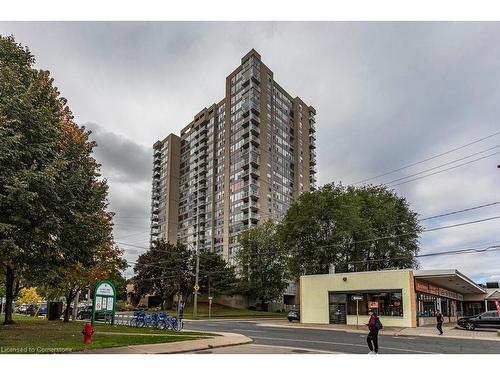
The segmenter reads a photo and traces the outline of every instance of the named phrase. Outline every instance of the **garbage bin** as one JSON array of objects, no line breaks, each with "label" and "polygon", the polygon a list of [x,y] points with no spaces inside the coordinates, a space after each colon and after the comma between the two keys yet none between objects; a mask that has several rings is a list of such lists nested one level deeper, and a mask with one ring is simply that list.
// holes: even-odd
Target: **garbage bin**
[{"label": "garbage bin", "polygon": [[63,307],[63,303],[59,301],[56,301],[52,302],[48,302],[47,307],[47,319],[50,320],[56,320],[61,318]]}]

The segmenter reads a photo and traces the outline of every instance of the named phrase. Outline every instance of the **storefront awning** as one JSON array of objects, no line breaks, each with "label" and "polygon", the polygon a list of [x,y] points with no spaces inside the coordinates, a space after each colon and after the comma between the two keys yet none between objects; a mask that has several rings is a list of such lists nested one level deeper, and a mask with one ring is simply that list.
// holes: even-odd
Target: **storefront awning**
[{"label": "storefront awning", "polygon": [[414,270],[413,273],[415,278],[424,280],[436,286],[462,294],[471,294],[478,293],[485,294],[486,290],[458,271],[454,269],[450,269],[448,270]]}]

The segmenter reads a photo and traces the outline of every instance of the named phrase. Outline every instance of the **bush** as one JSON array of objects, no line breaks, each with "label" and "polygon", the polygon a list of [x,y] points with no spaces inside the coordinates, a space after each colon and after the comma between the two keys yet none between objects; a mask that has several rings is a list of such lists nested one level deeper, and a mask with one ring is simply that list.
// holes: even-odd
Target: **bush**
[{"label": "bush", "polygon": [[254,310],[254,311],[258,309],[254,306],[250,306],[249,308],[248,306],[248,310]]},{"label": "bush", "polygon": [[126,301],[121,301],[121,300],[116,302],[116,310],[119,311],[128,311],[127,306],[127,305]]}]

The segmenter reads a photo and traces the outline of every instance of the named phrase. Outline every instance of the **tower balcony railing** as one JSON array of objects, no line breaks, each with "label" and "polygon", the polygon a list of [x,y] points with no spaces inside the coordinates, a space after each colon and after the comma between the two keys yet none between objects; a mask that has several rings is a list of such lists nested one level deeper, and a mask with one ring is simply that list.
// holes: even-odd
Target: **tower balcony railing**
[{"label": "tower balcony railing", "polygon": [[257,185],[253,184],[248,184],[244,186],[242,195],[243,199],[247,199],[251,197],[254,198],[259,198],[259,188]]},{"label": "tower balcony railing", "polygon": [[256,179],[260,176],[260,172],[258,168],[252,167],[248,167],[250,168],[245,169],[242,175],[243,180],[247,180],[251,177],[256,178]]},{"label": "tower balcony railing", "polygon": [[250,100],[245,100],[242,105],[242,115],[243,117],[247,117],[252,113],[256,115],[260,115],[260,103],[255,99],[248,99]]},{"label": "tower balcony railing", "polygon": [[257,213],[253,212],[243,213],[242,221],[247,222],[250,220],[250,221],[255,223],[259,221],[260,219],[260,215]]},{"label": "tower balcony railing", "polygon": [[258,153],[254,151],[250,151],[245,153],[242,155],[242,160],[245,166],[249,164],[255,166],[259,166],[260,162],[260,157]]},{"label": "tower balcony railing", "polygon": [[249,200],[249,202],[241,207],[241,209],[243,212],[247,212],[250,210],[256,212],[260,209],[260,203],[257,201],[253,200]]},{"label": "tower balcony railing", "polygon": [[316,128],[314,122],[310,122],[309,131],[311,133],[312,133],[316,132]]}]

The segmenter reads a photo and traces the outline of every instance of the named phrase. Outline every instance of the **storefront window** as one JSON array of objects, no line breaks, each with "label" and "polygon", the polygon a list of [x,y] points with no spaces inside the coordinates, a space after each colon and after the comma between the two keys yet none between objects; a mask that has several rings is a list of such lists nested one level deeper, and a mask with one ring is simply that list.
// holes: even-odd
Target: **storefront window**
[{"label": "storefront window", "polygon": [[356,315],[356,302],[352,300],[352,295],[363,295],[363,300],[358,303],[359,313],[361,315],[367,315],[369,309],[373,309],[379,316],[403,316],[403,311],[402,290],[396,290],[394,291],[389,291],[365,293],[351,293],[347,295],[348,313],[350,315]]},{"label": "storefront window", "polygon": [[437,297],[435,296],[421,293],[417,293],[417,301],[418,309],[417,313],[419,317],[431,317],[435,315],[437,303]]}]

